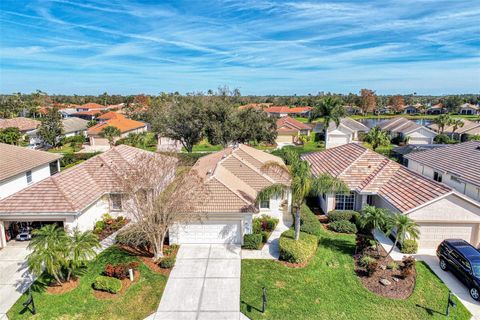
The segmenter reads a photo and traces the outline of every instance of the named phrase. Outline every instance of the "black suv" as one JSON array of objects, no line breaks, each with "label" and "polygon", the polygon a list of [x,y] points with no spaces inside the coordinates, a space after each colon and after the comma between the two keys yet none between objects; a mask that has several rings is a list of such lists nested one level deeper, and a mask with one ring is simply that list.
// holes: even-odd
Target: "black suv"
[{"label": "black suv", "polygon": [[458,239],[446,239],[437,247],[437,255],[440,260],[439,264],[441,269],[445,271],[449,270],[453,272],[459,280],[461,280],[469,289],[469,293],[474,300],[480,300],[480,252],[474,247],[464,240]]}]

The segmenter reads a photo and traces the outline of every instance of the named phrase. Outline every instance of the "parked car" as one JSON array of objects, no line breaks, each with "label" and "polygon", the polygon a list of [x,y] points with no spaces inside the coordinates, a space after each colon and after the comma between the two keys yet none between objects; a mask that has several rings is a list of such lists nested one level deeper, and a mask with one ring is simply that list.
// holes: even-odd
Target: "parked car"
[{"label": "parked car", "polygon": [[437,255],[440,261],[439,262],[440,268],[444,271],[452,271],[453,274],[468,287],[470,295],[474,300],[480,300],[480,252],[470,244],[464,240],[458,239],[446,239],[437,247]]},{"label": "parked car", "polygon": [[17,234],[16,239],[18,241],[26,241],[31,240],[31,234],[29,232],[25,232],[25,231],[23,232],[19,232],[21,233]]}]

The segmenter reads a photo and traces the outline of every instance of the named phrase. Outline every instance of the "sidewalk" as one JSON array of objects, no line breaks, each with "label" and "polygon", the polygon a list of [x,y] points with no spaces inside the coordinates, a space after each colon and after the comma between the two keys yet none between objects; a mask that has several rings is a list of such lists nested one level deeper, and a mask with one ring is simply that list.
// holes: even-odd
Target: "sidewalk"
[{"label": "sidewalk", "polygon": [[261,250],[248,250],[242,249],[241,256],[242,254],[242,259],[272,259],[277,260],[279,257],[279,239],[282,233],[287,230],[291,227],[293,223],[293,219],[291,215],[284,210],[283,215],[278,224]]}]

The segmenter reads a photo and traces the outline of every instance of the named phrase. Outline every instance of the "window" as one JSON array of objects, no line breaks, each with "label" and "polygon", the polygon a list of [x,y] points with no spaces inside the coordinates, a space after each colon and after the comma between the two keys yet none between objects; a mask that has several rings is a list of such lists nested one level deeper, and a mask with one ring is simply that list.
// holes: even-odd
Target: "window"
[{"label": "window", "polygon": [[270,208],[270,201],[268,200],[261,200],[260,203],[260,208],[262,209],[266,209]]},{"label": "window", "polygon": [[368,205],[373,206],[374,202],[374,200],[373,195],[367,195],[367,201],[366,201]]},{"label": "window", "polygon": [[121,211],[122,209],[122,201],[121,194],[110,194],[110,206],[112,211]]},{"label": "window", "polygon": [[335,210],[353,210],[354,208],[355,197],[354,193],[350,192],[352,193],[346,194],[337,193],[335,196]]},{"label": "window", "polygon": [[435,171],[434,174],[433,179],[438,182],[442,182],[442,174]]},{"label": "window", "polygon": [[27,171],[26,174],[26,179],[28,184],[32,183],[32,171]]},{"label": "window", "polygon": [[49,164],[50,171],[50,175],[52,176],[56,174],[57,172],[58,174],[58,166],[57,161],[54,161]]},{"label": "window", "polygon": [[462,181],[457,177],[452,175],[450,178],[451,180],[457,183],[462,183]]}]

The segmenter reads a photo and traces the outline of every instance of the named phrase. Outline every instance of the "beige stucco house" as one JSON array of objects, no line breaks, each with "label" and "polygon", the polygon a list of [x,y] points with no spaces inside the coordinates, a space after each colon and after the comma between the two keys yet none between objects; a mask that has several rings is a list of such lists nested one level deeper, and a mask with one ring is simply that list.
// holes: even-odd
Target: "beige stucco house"
[{"label": "beige stucco house", "polygon": [[397,117],[392,119],[384,121],[379,124],[380,129],[386,131],[390,134],[391,138],[399,137],[404,138],[408,138],[407,144],[432,144],[434,139],[437,134],[435,132],[428,128],[403,117]]},{"label": "beige stucco house", "polygon": [[275,141],[277,145],[296,144],[301,143],[300,138],[302,136],[310,136],[312,128],[310,125],[303,123],[288,116],[277,119],[276,123],[277,127],[277,137]]},{"label": "beige stucco house", "polygon": [[469,198],[446,185],[423,176],[383,156],[360,145],[352,143],[303,156],[311,165],[314,174],[321,174],[326,173],[345,181],[351,190],[349,194],[325,194],[320,197],[320,204],[324,213],[333,210],[355,210],[360,211],[366,204],[388,209],[395,213],[408,215],[419,224],[420,232],[419,249],[434,249],[443,239],[452,238],[464,239],[475,246],[479,246],[480,238],[480,203]]},{"label": "beige stucco house", "polygon": [[342,118],[338,127],[334,121],[330,122],[329,126],[326,131],[325,144],[326,149],[327,149],[354,142],[359,142],[361,138],[361,134],[368,132],[369,128],[363,124],[357,121],[350,118]]},{"label": "beige stucco house", "polygon": [[240,144],[200,158],[192,169],[202,178],[206,188],[205,194],[199,194],[197,199],[191,199],[197,203],[195,214],[202,213],[205,217],[200,221],[193,221],[172,226],[169,233],[170,242],[179,244],[194,243],[229,243],[242,244],[244,235],[252,232],[252,219],[261,215],[266,214],[281,219],[285,210],[290,210],[291,202],[291,193],[287,193],[282,197],[274,197],[256,204],[256,198],[259,191],[266,187],[276,183],[289,184],[289,178],[275,170],[265,171],[263,167],[265,163],[274,161],[279,164],[284,164],[280,158],[248,146]]}]

